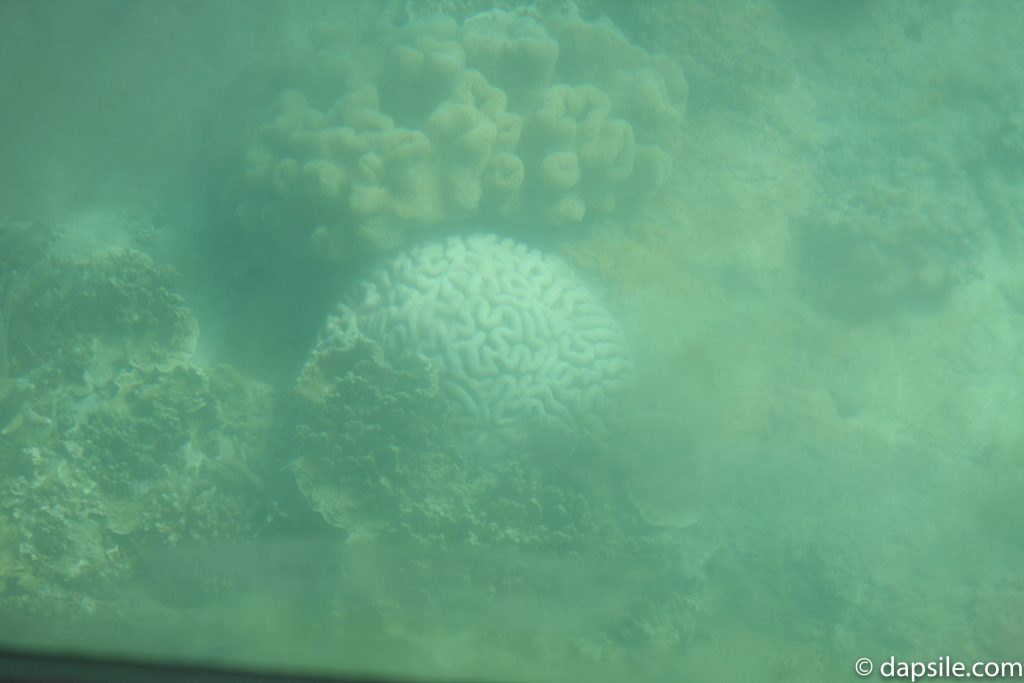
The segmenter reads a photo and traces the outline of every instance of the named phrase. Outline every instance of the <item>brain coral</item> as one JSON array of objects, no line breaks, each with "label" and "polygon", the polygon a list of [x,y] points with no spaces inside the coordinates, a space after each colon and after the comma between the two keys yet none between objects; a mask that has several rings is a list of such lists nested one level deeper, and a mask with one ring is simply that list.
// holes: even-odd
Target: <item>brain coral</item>
[{"label": "brain coral", "polygon": [[632,365],[619,324],[563,261],[507,239],[478,234],[414,247],[368,277],[352,304],[341,306],[340,315],[330,318],[320,349],[341,343],[356,331],[379,343],[391,359],[414,353],[438,368],[441,392],[452,404],[456,415],[479,435],[519,430],[540,424],[573,427],[593,424],[605,406],[631,381]]},{"label": "brain coral", "polygon": [[369,46],[329,24],[292,36],[289,89],[280,95],[272,121],[260,128],[230,194],[244,225],[285,240],[312,238],[317,252],[340,261],[361,250],[391,249],[402,244],[411,232],[480,216],[509,224],[521,233],[539,227],[564,230],[628,208],[664,183],[685,106],[688,86],[675,64],[631,44],[609,20],[589,21],[572,12],[547,15],[525,10],[483,12],[460,22],[445,16],[421,18],[390,28]]}]

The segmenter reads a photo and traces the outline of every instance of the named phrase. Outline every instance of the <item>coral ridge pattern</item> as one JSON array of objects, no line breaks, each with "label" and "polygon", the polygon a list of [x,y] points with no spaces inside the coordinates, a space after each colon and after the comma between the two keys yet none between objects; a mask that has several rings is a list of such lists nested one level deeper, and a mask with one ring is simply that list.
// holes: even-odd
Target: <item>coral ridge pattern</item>
[{"label": "coral ridge pattern", "polygon": [[381,344],[392,359],[414,354],[438,367],[442,394],[454,404],[457,415],[486,432],[514,430],[539,421],[574,427],[594,420],[608,400],[629,385],[633,364],[626,349],[622,329],[594,293],[585,286],[562,260],[510,240],[481,233],[418,246],[404,252],[366,279],[353,303],[341,306],[340,315],[331,317],[320,347],[340,344],[354,329]]}]

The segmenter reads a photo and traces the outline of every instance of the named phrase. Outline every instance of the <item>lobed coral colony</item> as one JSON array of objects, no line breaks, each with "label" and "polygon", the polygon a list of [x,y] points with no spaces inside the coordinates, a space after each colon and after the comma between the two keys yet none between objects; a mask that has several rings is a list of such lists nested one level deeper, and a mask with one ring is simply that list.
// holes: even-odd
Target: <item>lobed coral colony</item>
[{"label": "lobed coral colony", "polygon": [[379,48],[345,51],[344,29],[324,26],[295,38],[290,52],[294,82],[304,87],[280,93],[272,121],[260,128],[247,154],[243,172],[229,192],[245,225],[286,240],[311,239],[317,251],[340,261],[354,252],[399,247],[411,234],[464,219],[487,218],[510,226],[512,233],[572,229],[623,210],[664,183],[685,106],[687,85],[678,67],[631,44],[609,20],[586,21],[576,13],[537,17],[525,11],[494,10],[472,16],[461,24],[451,17],[424,17],[388,31]]}]

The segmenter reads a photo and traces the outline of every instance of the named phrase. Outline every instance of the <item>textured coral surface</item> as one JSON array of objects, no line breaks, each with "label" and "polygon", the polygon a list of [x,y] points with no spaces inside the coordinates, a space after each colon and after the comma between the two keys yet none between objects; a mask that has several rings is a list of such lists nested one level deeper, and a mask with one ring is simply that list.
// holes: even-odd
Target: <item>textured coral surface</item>
[{"label": "textured coral surface", "polygon": [[632,363],[621,328],[600,301],[560,259],[494,235],[476,234],[418,246],[394,258],[388,265],[369,276],[351,306],[330,322],[322,345],[335,343],[333,336],[353,327],[381,344],[395,359],[413,353],[438,367],[443,395],[457,406],[461,417],[483,432],[523,430],[538,423],[556,421],[568,427],[599,422],[610,401],[627,389],[632,375]]},{"label": "textured coral surface", "polygon": [[175,290],[176,273],[134,249],[110,249],[76,261],[57,259],[31,247],[55,242],[55,232],[46,224],[0,223],[0,247],[7,256],[3,265],[3,331],[8,339],[0,385],[0,581],[0,608],[78,617],[99,609],[118,610],[114,585],[141,578],[146,557],[156,549],[189,541],[251,537],[263,524],[247,497],[261,488],[256,453],[269,403],[265,388],[226,368],[201,368],[188,361],[196,345],[197,323]]},{"label": "textured coral surface", "polygon": [[[1024,4],[923,0],[637,0],[540,0],[528,10],[513,0],[348,0],[161,2],[4,0],[0,14],[0,79],[5,85],[0,205],[19,220],[0,220],[0,639],[6,644],[413,678],[524,681],[842,681],[857,658],[1014,660],[1024,638],[1024,230],[1024,91]],[[618,399],[604,361],[588,322],[613,312],[633,358],[634,391]],[[472,246],[462,237],[451,261],[445,239],[481,226],[531,247]],[[581,278],[558,290],[526,276],[565,273],[557,255]],[[585,377],[606,389],[607,412],[579,388]],[[237,171],[224,217],[220,191]],[[608,415],[601,431],[582,416]]]},{"label": "textured coral surface", "polygon": [[[390,30],[369,50],[355,51],[341,26],[322,25],[296,36],[288,51],[295,88],[279,96],[273,120],[260,128],[232,192],[241,221],[255,230],[296,239],[312,238],[319,252],[342,260],[365,248],[384,249],[400,245],[412,230],[435,228],[459,219],[483,216],[512,223],[521,232],[580,226],[613,214],[625,215],[666,180],[687,97],[687,86],[679,67],[632,44],[609,20],[587,21],[576,13],[491,10],[459,22],[448,16],[427,16]],[[325,65],[342,62],[341,75]]]},{"label": "textured coral surface", "polygon": [[[618,484],[615,450],[595,434],[537,429],[520,442],[514,458],[478,459],[459,447],[457,416],[439,396],[439,369],[415,357],[394,365],[379,343],[350,330],[314,352],[289,397],[288,442],[299,456],[289,466],[306,503],[345,540],[345,580],[337,580],[323,599],[333,601],[342,616],[333,623],[348,639],[376,614],[392,614],[402,641],[417,647],[453,647],[452,656],[482,675],[494,670],[491,655],[503,659],[502,667],[541,673],[553,660],[587,670],[598,662],[619,659],[615,642],[628,639],[636,653],[625,657],[631,665],[643,668],[642,656],[690,636],[695,629],[693,600],[676,590],[700,582],[680,548],[664,543],[631,507],[627,491]],[[504,630],[502,647],[463,651],[456,645],[482,622]],[[599,595],[605,586],[628,584],[629,598]],[[527,605],[530,617],[514,617]],[[537,655],[538,640],[545,654]]]}]

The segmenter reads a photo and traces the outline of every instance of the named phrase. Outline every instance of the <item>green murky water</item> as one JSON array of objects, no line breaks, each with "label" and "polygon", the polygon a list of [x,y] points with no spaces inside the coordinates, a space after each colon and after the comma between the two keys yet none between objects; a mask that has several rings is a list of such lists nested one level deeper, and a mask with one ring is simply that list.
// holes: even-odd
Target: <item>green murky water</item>
[{"label": "green murky water", "polygon": [[1023,62],[1024,5],[923,0],[816,3],[799,0],[497,2],[7,0],[0,8],[0,414],[0,645],[20,648],[299,671],[381,674],[432,680],[842,681],[856,678],[855,664],[910,679],[900,662],[1016,662],[1023,633],[1024,273],[1024,90],[1013,68]]}]

